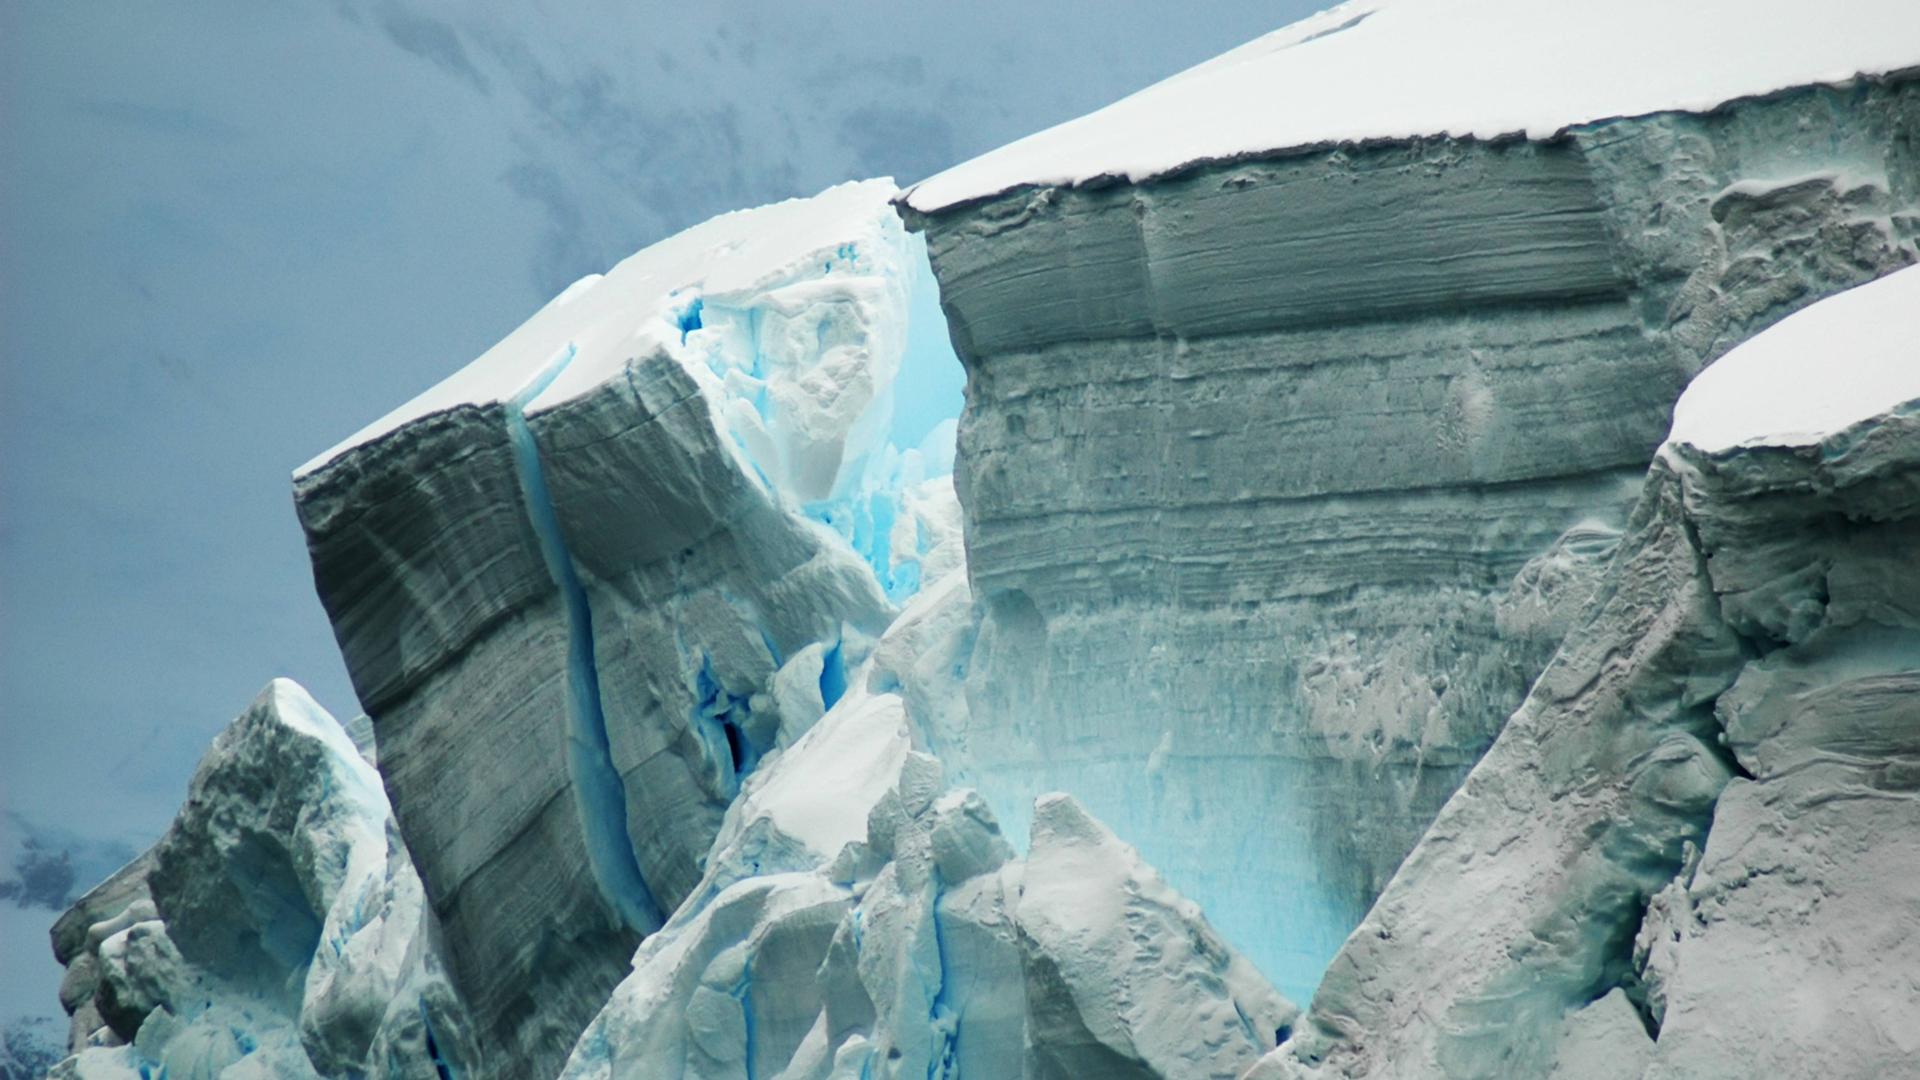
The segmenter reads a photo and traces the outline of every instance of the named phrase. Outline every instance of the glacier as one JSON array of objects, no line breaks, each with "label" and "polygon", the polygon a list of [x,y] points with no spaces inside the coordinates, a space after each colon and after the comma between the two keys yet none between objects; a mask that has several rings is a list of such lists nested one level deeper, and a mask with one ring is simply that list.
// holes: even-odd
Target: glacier
[{"label": "glacier", "polygon": [[1920,868],[1914,825],[1920,361],[1920,8],[1852,0],[1815,27],[1772,0],[1748,13],[1473,0],[1355,0],[1074,121],[907,188],[877,179],[712,219],[571,286],[471,364],[300,467],[292,484],[319,591],[366,715],[343,727],[279,679],[215,743],[162,843],[85,896],[54,930],[73,1054],[54,1074],[768,1079],[1889,1075],[1912,1059]]}]

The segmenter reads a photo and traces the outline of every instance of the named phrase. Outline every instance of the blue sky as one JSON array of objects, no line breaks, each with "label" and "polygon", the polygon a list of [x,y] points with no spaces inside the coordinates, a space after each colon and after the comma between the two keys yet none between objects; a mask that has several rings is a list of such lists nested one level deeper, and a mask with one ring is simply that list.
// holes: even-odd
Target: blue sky
[{"label": "blue sky", "polygon": [[843,179],[891,173],[905,182],[1098,106],[1313,10],[1300,0],[1033,5],[1025,0],[971,0],[967,4],[729,0],[694,5],[596,0],[517,7],[394,0],[150,3],[23,1],[0,6],[0,811],[75,835],[145,845],[165,826],[207,741],[272,675],[294,676],[343,718],[357,710],[312,584],[290,497],[290,469],[465,363],[572,280],[712,213],[815,191]]}]

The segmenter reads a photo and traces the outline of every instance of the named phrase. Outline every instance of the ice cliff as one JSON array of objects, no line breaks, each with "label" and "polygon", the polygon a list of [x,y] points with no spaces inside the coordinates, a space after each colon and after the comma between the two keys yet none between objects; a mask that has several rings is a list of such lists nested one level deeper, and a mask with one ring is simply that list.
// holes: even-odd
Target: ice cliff
[{"label": "ice cliff", "polygon": [[382,747],[382,773],[447,939],[450,967],[483,1032],[489,1070],[551,1075],[626,968],[634,948],[688,898],[729,805],[764,757],[799,734],[834,699],[924,570],[957,563],[958,538],[939,496],[951,458],[951,424],[914,432],[927,446],[895,445],[894,398],[926,381],[904,378],[918,250],[887,206],[892,184],[875,181],[712,220],[573,286],[471,366],[304,468],[295,484],[320,593]]},{"label": "ice cliff", "polygon": [[1505,0],[1360,0],[904,191],[877,180],[713,219],[572,286],[475,362],[302,467],[293,484],[319,590],[363,706],[377,774],[302,692],[278,682],[217,742],[168,838],[80,902],[55,932],[75,1034],[65,1074],[731,1078],[1876,1075],[1912,1056],[1920,852],[1911,845],[1920,610],[1909,566],[1920,497],[1913,349],[1920,236],[1920,7],[1853,0],[1816,25],[1767,0],[1734,20],[1700,5],[1548,5]]},{"label": "ice cliff", "polygon": [[[1128,847],[1070,802],[1053,801],[1028,860],[1016,859],[978,795],[942,794],[936,752],[966,731],[962,676],[975,632],[950,474],[957,393],[937,404],[936,383],[955,372],[920,242],[904,230],[884,181],[716,219],[570,289],[475,364],[310,464],[295,483],[320,588],[380,743],[383,775],[445,934],[448,967],[476,1021],[483,1075],[575,1073],[753,1075],[946,1075],[1024,1067],[1059,1076],[1106,1057],[1138,1070],[1232,1076],[1273,1046],[1295,1011]],[[1099,870],[1108,916],[1075,908],[1070,887],[1052,903],[1020,898],[1019,881],[1079,865]],[[1114,976],[1132,988],[1126,1000],[1098,1000]],[[1167,956],[1160,935],[1196,944]],[[966,857],[929,854],[952,841]],[[814,971],[835,989],[812,994]]]},{"label": "ice cliff", "polygon": [[1617,551],[1560,652],[1340,953],[1314,1001],[1311,1024],[1253,1076],[1645,1075],[1649,1077],[1892,1076],[1911,1071],[1920,1042],[1913,975],[1920,963],[1920,577],[1920,268],[1908,269],[1811,307],[1730,353],[1686,391]]},{"label": "ice cliff", "polygon": [[1850,2],[1817,19],[1793,5],[1607,5],[1413,1],[1349,4],[910,189],[902,211],[926,239],[969,388],[956,467],[974,589],[984,618],[967,684],[970,732],[946,759],[1019,832],[1021,807],[1044,790],[1069,790],[1192,896],[1288,992],[1301,998],[1540,673],[1607,560],[1686,382],[1730,347],[1801,306],[1914,261],[1920,229],[1920,10],[1909,4]]}]

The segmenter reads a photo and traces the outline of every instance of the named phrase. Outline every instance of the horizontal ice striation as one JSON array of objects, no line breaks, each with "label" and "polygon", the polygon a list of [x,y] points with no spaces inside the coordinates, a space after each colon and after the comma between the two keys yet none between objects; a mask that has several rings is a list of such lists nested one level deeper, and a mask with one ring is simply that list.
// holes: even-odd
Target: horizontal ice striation
[{"label": "horizontal ice striation", "polygon": [[[383,776],[445,931],[451,968],[476,1018],[484,1075],[551,1075],[625,969],[640,936],[687,897],[728,806],[767,752],[801,735],[926,574],[959,565],[958,527],[950,507],[951,413],[959,404],[950,355],[911,318],[931,284],[922,249],[887,203],[897,189],[880,180],[711,220],[570,288],[475,363],[303,468],[295,483],[320,591],[362,701],[381,737]],[[856,508],[884,531],[823,522],[819,506]]]},{"label": "horizontal ice striation", "polygon": [[1681,421],[1655,458],[1639,505],[1585,612],[1520,709],[1415,849],[1326,975],[1307,1025],[1252,1077],[1553,1076],[1742,1077],[1755,1075],[1865,1077],[1911,1072],[1920,992],[1911,979],[1920,951],[1920,570],[1920,269],[1907,269],[1810,307],[1731,353],[1687,390]]},{"label": "horizontal ice striation", "polygon": [[340,726],[290,680],[275,680],[215,741],[195,772],[185,805],[157,845],[79,901],[53,927],[54,953],[68,967],[60,997],[73,1018],[69,1057],[51,1075],[62,1078],[134,1078],[452,1076],[469,1069],[475,1053],[472,1026],[440,963],[435,920],[391,820],[377,774]]},{"label": "horizontal ice striation", "polygon": [[1150,182],[1037,187],[907,218],[925,234],[969,387],[956,467],[981,628],[967,684],[971,728],[940,751],[959,781],[977,787],[1019,836],[1018,809],[1045,790],[1070,791],[1157,865],[1290,994],[1302,995],[1545,664],[1605,558],[1686,380],[1731,346],[1806,303],[1914,260],[1920,225],[1920,81],[1906,74],[1776,92],[1711,110],[1584,124],[1546,141],[1433,138],[1326,147],[1191,167]]}]

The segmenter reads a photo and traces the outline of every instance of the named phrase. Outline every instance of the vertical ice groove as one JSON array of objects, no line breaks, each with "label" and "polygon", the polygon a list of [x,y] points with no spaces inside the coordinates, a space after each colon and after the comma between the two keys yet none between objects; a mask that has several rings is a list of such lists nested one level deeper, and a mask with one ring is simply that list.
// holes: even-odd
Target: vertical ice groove
[{"label": "vertical ice groove", "polygon": [[434,1067],[438,1080],[458,1080],[457,1072],[440,1051],[426,1001],[422,998],[418,1004],[427,1053]]},{"label": "vertical ice groove", "polygon": [[570,343],[506,405],[508,427],[528,517],[550,576],[561,597],[567,616],[567,695],[568,769],[591,867],[602,894],[630,929],[650,934],[664,923],[663,914],[640,870],[628,829],[624,787],[612,760],[595,659],[591,607],[560,528],[537,447],[525,416],[525,406],[549,386],[576,356],[576,347]]},{"label": "vertical ice groove", "polygon": [[831,709],[846,692],[847,680],[841,640],[836,640],[823,656],[821,673],[818,682],[824,709]]},{"label": "vertical ice groove", "polygon": [[928,1080],[949,1080],[952,1073],[960,1017],[950,1002],[949,967],[946,943],[940,926],[939,907],[944,890],[939,871],[934,869],[931,887],[931,902],[929,908],[929,923],[934,940],[937,984],[929,1007],[929,1021],[933,1039],[927,1069]]}]

